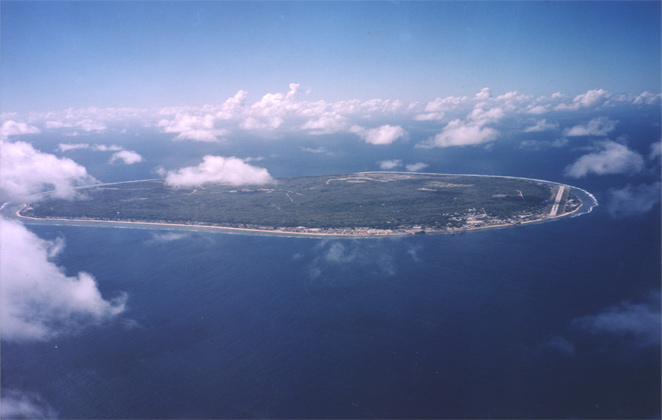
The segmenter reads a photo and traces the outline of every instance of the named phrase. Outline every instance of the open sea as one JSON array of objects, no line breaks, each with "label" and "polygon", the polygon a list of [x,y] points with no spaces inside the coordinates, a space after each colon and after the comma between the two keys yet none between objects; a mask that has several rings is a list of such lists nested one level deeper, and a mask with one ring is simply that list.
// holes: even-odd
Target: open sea
[{"label": "open sea", "polygon": [[[625,185],[620,179],[594,177],[578,183],[534,168],[537,162],[523,161],[522,166],[509,171],[484,166],[483,173],[528,176],[578,185],[597,195],[601,204],[588,214],[525,227],[477,231],[464,234],[352,239],[318,239],[150,229],[29,225],[29,229],[45,239],[65,238],[67,244],[56,263],[72,276],[82,271],[93,274],[105,299],[126,291],[129,309],[109,323],[46,342],[2,343],[2,386],[36,393],[63,418],[623,418],[660,418],[660,363],[659,322],[639,330],[622,327],[644,311],[660,314],[660,206],[635,218],[611,218],[603,199],[611,187]],[[648,327],[657,332],[658,340],[651,341]],[[371,169],[355,165],[351,171]]]}]

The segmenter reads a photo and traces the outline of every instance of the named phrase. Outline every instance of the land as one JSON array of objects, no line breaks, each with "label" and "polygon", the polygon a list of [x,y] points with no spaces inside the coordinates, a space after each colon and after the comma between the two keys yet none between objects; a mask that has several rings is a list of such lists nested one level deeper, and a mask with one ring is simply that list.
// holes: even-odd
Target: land
[{"label": "land", "polygon": [[578,210],[582,203],[567,186],[520,178],[453,175],[374,172],[345,175],[278,179],[273,184],[235,187],[227,185],[208,184],[187,188],[176,188],[166,185],[162,179],[98,185],[81,189],[84,200],[68,201],[46,198],[20,210],[19,216],[39,219],[137,223],[212,227],[292,234],[354,236],[435,233],[462,233],[469,230],[538,222],[568,215]]}]

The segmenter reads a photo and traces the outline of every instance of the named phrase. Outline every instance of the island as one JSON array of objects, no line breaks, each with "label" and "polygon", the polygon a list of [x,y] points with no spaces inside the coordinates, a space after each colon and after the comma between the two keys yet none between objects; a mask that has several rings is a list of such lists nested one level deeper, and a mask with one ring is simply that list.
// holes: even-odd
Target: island
[{"label": "island", "polygon": [[572,193],[570,186],[533,179],[493,176],[380,172],[365,172],[353,174],[276,179],[273,183],[262,185],[241,185],[207,184],[188,187],[171,187],[163,179],[101,184],[80,189],[83,200],[69,201],[47,197],[24,207],[17,213],[19,217],[47,220],[66,220],[160,224],[172,226],[212,227],[298,235],[371,236],[441,233],[461,234],[469,230],[508,226],[515,226],[554,219],[572,214],[582,206],[582,201]]}]

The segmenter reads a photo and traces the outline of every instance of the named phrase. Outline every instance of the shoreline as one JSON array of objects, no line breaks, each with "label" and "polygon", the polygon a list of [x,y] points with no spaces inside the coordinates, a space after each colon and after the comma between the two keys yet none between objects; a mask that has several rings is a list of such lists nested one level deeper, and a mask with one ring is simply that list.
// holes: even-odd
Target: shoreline
[{"label": "shoreline", "polygon": [[[127,225],[127,227],[142,228],[160,228],[167,230],[216,231],[220,233],[251,233],[270,236],[284,236],[318,238],[376,238],[421,235],[416,232],[398,232],[379,234],[345,234],[314,232],[304,232],[286,231],[281,228],[271,229],[238,228],[234,227],[178,223],[171,223],[140,221],[103,220],[85,219],[47,218],[38,218],[19,214],[28,205],[23,205],[15,214],[19,220],[28,220],[36,222],[47,222],[44,224],[51,224],[48,222],[84,223],[90,226],[102,226],[106,224],[112,224]],[[585,205],[582,201],[582,205],[571,211],[560,215],[546,217],[539,219],[525,221],[518,223],[509,223],[471,227],[454,228],[450,230],[440,231],[422,231],[427,235],[451,234],[490,229],[494,229],[520,226],[526,224],[542,223],[575,214]]]},{"label": "shoreline", "polygon": [[[464,232],[522,226],[528,224],[542,223],[563,217],[575,215],[581,210],[586,210],[582,214],[590,213],[594,207],[598,205],[597,199],[590,193],[580,188],[557,182],[521,177],[494,175],[466,174],[418,173],[391,171],[364,171],[356,174],[386,174],[427,175],[451,175],[515,179],[532,181],[557,186],[565,186],[573,190],[579,191],[589,197],[590,203],[580,197],[581,205],[570,212],[550,216],[546,215],[542,218],[511,223],[505,223],[470,227],[448,228],[441,230],[411,229],[404,229],[388,232],[384,229],[364,228],[369,231],[374,229],[375,233],[334,233],[297,231],[285,230],[286,228],[243,228],[227,226],[160,222],[119,220],[105,220],[66,218],[38,218],[19,214],[29,205],[24,203],[21,208],[15,211],[15,217],[20,220],[25,220],[29,223],[55,224],[59,222],[63,224],[89,226],[102,226],[116,225],[136,228],[151,229],[201,231],[224,233],[253,234],[271,236],[307,237],[312,238],[377,238],[423,234],[430,235],[464,233]],[[102,185],[109,185],[150,181],[163,181],[159,179],[150,179],[97,184],[76,187],[80,189],[96,187]],[[346,227],[341,229],[363,229],[363,227],[355,228]],[[11,203],[5,202],[0,210]],[[319,228],[303,228],[311,230]],[[43,195],[49,192],[37,194]]]}]

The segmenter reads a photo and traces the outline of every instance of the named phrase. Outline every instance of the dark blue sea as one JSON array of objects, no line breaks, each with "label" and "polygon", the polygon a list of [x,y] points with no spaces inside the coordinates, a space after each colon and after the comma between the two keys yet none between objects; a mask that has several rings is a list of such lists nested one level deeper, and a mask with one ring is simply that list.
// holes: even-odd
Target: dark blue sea
[{"label": "dark blue sea", "polygon": [[2,384],[37,391],[65,418],[337,418],[500,418],[523,417],[566,418],[650,418],[660,414],[660,349],[624,336],[594,333],[576,326],[579,318],[607,313],[627,300],[634,304],[659,302],[659,219],[652,217],[630,223],[615,223],[597,208],[589,215],[526,227],[424,237],[326,240],[189,232],[166,236],[164,231],[112,228],[31,226],[43,238],[66,237],[67,247],[58,262],[72,275],[80,271],[94,273],[104,297],[124,290],[129,296],[129,309],[120,319],[78,335],[38,344],[2,344]]},{"label": "dark blue sea", "polygon": [[[525,227],[478,231],[459,235],[425,235],[393,238],[323,239],[119,228],[29,225],[30,229],[44,239],[64,238],[67,246],[55,262],[69,274],[92,273],[105,299],[127,293],[129,309],[108,323],[45,342],[2,343],[2,388],[35,393],[62,418],[660,418],[660,207],[628,217],[613,217],[608,208],[609,189],[659,180],[659,174],[645,174],[640,177],[590,177],[574,181],[560,176],[563,166],[573,160],[512,149],[510,163],[492,159],[499,149],[471,152],[480,158],[456,160],[466,149],[439,153],[429,172],[480,173],[534,177],[578,185],[595,194],[601,204],[589,214]],[[271,172],[278,176],[375,170],[375,166],[352,163],[330,169],[307,159],[309,166],[288,174],[288,161],[279,162]],[[412,148],[411,162],[429,152]],[[133,179],[150,178],[148,172],[122,175]],[[100,175],[91,171],[103,181],[124,180]],[[390,156],[373,156],[370,163]]]}]

